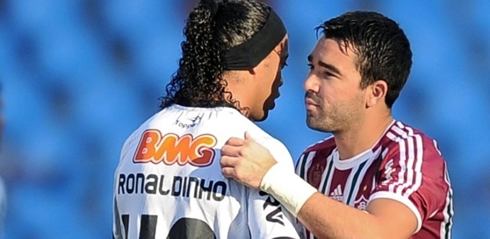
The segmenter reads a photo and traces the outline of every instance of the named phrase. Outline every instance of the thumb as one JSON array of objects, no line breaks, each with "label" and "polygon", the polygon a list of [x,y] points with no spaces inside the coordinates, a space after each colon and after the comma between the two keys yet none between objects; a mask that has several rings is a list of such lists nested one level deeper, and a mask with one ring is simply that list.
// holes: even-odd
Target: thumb
[{"label": "thumb", "polygon": [[253,140],[253,139],[248,131],[245,131],[244,135],[244,139],[247,140]]}]

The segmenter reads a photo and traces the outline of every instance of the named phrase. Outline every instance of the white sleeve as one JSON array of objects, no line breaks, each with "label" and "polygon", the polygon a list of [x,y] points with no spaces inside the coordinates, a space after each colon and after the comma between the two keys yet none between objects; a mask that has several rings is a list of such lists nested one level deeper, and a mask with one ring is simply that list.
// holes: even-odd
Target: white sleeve
[{"label": "white sleeve", "polygon": [[114,196],[113,207],[113,226],[112,231],[113,229],[112,238],[115,239],[123,239],[123,235],[122,230],[124,229],[122,224],[121,221],[117,204],[116,198]]},{"label": "white sleeve", "polygon": [[251,238],[299,238],[296,219],[285,209],[281,206],[279,202],[271,196],[261,191],[253,190],[249,190],[248,201],[248,225],[250,230]]},{"label": "white sleeve", "polygon": [[[250,189],[248,194],[248,222],[251,235],[251,238],[300,238],[299,233],[300,229],[296,219],[273,197],[264,192]],[[294,172],[294,166],[291,156],[285,146],[275,139],[269,139],[261,142],[257,141],[269,150],[278,163]]]}]

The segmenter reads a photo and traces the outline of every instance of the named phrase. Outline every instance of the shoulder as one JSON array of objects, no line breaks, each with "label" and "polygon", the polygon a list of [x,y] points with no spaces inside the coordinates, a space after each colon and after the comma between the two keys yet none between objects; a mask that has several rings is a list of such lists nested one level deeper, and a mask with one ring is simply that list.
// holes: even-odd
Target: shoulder
[{"label": "shoulder", "polygon": [[331,136],[327,138],[317,142],[309,146],[304,150],[303,154],[318,151],[332,151],[336,146],[335,141],[333,136]]},{"label": "shoulder", "polygon": [[257,127],[255,132],[250,131],[250,135],[260,144],[266,148],[276,160],[279,164],[285,164],[289,167],[293,168],[293,160],[289,151],[285,145],[279,140],[273,137],[261,129]]},{"label": "shoulder", "polygon": [[440,150],[439,149],[436,140],[428,136],[420,130],[412,127],[397,120],[390,128],[387,132],[385,142],[382,143],[382,147],[387,151],[387,155],[383,158],[388,159],[402,160],[406,161],[411,160],[420,160],[420,164],[432,164],[441,166],[445,163]]},{"label": "shoulder", "polygon": [[387,141],[386,145],[392,148],[398,148],[402,147],[406,150],[422,150],[426,152],[429,151],[434,153],[441,154],[440,150],[438,149],[437,142],[432,138],[428,136],[420,130],[409,126],[399,121],[398,121],[393,124],[393,126],[387,131],[386,136],[389,140]]},{"label": "shoulder", "polygon": [[123,145],[123,151],[124,151],[129,147],[134,144],[139,142],[141,135],[144,131],[148,129],[148,125],[155,124],[158,122],[158,118],[162,115],[165,110],[165,109],[154,114],[148,118],[136,128],[131,132],[131,133],[126,139]]},{"label": "shoulder", "polygon": [[[334,136],[332,136],[320,141],[319,141],[314,144],[311,145],[305,149],[298,159],[296,163],[296,170],[300,170],[300,168],[304,168],[306,164],[307,165],[310,164],[313,159],[316,158],[327,158],[333,151],[336,147],[335,141],[333,137]],[[302,165],[301,167],[299,166]]]},{"label": "shoulder", "polygon": [[254,123],[246,119],[249,123],[244,127],[240,128],[241,132],[239,137],[243,137],[245,131],[248,132],[251,137],[259,144],[268,150],[277,162],[281,164],[285,164],[289,167],[293,168],[293,160],[289,151],[285,145],[278,139],[274,137],[267,132],[262,129]]}]

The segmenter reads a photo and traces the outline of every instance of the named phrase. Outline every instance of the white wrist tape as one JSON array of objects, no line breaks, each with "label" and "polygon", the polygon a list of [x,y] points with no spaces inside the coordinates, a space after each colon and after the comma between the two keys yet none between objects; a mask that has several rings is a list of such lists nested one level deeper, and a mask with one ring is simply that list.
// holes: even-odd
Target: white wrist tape
[{"label": "white wrist tape", "polygon": [[268,193],[276,199],[289,211],[296,217],[303,205],[317,190],[293,172],[282,167],[276,164],[270,168],[263,178],[260,185],[260,189]]}]

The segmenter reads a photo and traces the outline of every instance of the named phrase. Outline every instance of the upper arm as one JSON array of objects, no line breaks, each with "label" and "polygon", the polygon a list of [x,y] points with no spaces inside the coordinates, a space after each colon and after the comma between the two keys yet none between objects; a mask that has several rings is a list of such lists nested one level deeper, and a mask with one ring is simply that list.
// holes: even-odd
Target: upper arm
[{"label": "upper arm", "polygon": [[404,204],[392,199],[388,198],[379,198],[371,201],[368,205],[366,209],[367,212],[376,217],[376,218],[383,226],[386,231],[386,235],[390,235],[391,238],[409,238],[416,231],[417,225],[417,220],[415,214]]},{"label": "upper arm", "polygon": [[113,239],[118,239],[123,238],[122,235],[122,230],[123,230],[120,219],[119,211],[116,198],[114,196],[113,205],[113,224],[112,233]]},{"label": "upper arm", "polygon": [[380,175],[378,183],[371,196],[369,201],[368,208],[369,213],[380,216],[381,220],[385,221],[390,228],[400,228],[400,234],[402,230],[410,228],[410,235],[418,232],[421,228],[424,221],[431,217],[431,215],[444,206],[449,189],[445,179],[445,164],[443,159],[438,150],[435,149],[432,141],[419,135],[412,135],[412,136],[399,141],[397,147],[393,147],[390,151],[384,158],[383,162],[380,166]]}]

